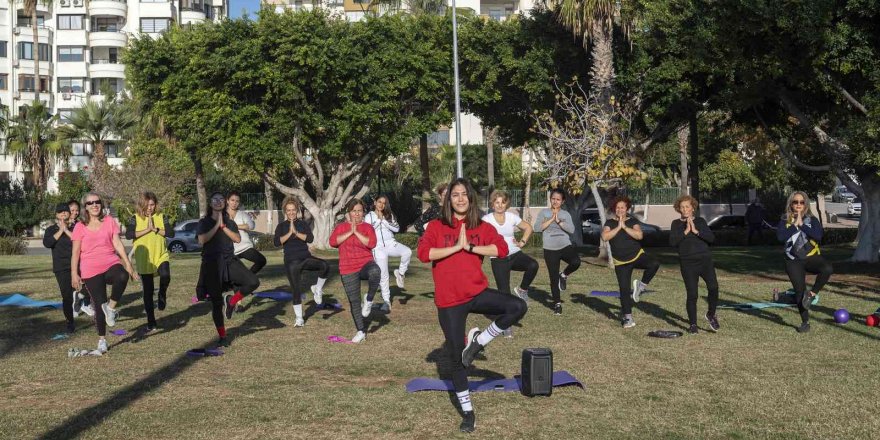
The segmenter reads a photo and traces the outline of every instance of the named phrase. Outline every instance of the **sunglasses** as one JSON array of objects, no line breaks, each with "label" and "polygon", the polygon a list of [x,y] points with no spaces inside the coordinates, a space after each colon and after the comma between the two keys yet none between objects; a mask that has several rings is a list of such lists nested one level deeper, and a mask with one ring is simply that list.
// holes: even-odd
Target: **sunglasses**
[{"label": "sunglasses", "polygon": [[805,205],[805,201],[801,200],[794,200],[790,203],[793,205]]},{"label": "sunglasses", "polygon": [[98,205],[102,205],[102,202],[99,200],[95,200],[91,201],[87,201],[83,204],[86,206]]}]

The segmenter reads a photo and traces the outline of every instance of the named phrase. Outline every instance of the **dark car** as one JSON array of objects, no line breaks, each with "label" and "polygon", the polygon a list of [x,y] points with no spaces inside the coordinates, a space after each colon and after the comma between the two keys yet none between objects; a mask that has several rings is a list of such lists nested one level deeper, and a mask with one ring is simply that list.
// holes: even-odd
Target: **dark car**
[{"label": "dark car", "polygon": [[744,215],[734,215],[728,214],[726,215],[720,215],[713,218],[707,222],[708,226],[713,230],[726,229],[743,229],[747,227]]}]

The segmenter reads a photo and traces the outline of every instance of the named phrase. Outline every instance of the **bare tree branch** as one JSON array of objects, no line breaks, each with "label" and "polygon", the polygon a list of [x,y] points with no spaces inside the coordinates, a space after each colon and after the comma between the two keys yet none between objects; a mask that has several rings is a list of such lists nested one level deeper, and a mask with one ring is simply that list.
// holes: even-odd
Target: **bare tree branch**
[{"label": "bare tree branch", "polygon": [[799,160],[789,151],[784,147],[783,143],[777,140],[773,139],[771,134],[772,132],[769,126],[761,115],[757,109],[753,109],[754,112],[769,139],[774,143],[782,154],[793,164],[805,170],[815,172],[826,172],[831,170],[831,165],[809,165]]},{"label": "bare tree branch", "polygon": [[832,85],[849,103],[863,114],[863,115],[868,116],[868,111],[865,106],[861,103],[854,97],[841,85],[835,80],[834,80],[830,74],[826,73],[828,79]]},{"label": "bare tree branch", "polygon": [[782,107],[786,109],[789,113],[797,119],[801,125],[810,130],[819,141],[827,146],[833,147],[833,149],[825,149],[822,151],[829,155],[832,162],[839,156],[843,156],[849,151],[849,147],[844,143],[829,135],[818,125],[813,125],[807,116],[788,96],[784,91],[780,91],[778,94]]}]

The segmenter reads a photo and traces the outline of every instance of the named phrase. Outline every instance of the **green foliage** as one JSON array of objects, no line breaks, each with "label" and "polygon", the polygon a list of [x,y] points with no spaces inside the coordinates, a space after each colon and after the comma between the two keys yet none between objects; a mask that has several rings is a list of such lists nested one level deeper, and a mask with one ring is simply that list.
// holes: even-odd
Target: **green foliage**
[{"label": "green foliage", "polygon": [[19,182],[0,182],[0,236],[5,235],[21,236],[26,229],[30,228],[51,217],[51,211],[39,197],[40,191],[36,189],[26,189]]},{"label": "green foliage", "polygon": [[720,154],[717,162],[707,166],[703,172],[703,181],[707,190],[717,192],[726,192],[738,189],[761,188],[761,181],[752,172],[741,156],[736,151],[726,150]]},{"label": "green foliage", "polygon": [[81,172],[77,173],[66,173],[59,177],[57,198],[59,202],[65,202],[71,200],[81,201],[82,197],[92,189],[85,174]]},{"label": "green foliage", "polygon": [[26,252],[27,244],[24,238],[19,236],[0,236],[0,255],[24,255]]},{"label": "green foliage", "polygon": [[66,161],[71,153],[70,148],[57,140],[55,125],[58,116],[49,114],[49,109],[40,101],[35,101],[30,104],[23,106],[15,117],[9,120],[4,106],[3,114],[0,118],[2,127],[6,132],[8,150],[13,156],[15,164],[33,172],[34,183],[39,190],[37,194],[39,199],[47,188],[47,184],[52,163],[56,161]]}]

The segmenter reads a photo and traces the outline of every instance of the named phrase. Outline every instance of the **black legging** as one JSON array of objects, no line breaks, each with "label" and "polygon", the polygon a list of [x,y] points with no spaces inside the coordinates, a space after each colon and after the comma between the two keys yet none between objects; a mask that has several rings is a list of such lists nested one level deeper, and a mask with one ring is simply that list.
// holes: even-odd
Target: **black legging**
[{"label": "black legging", "polygon": [[[361,280],[368,280],[367,300],[372,301],[379,286],[381,271],[377,264],[372,260],[363,266],[360,271],[348,274],[341,275],[341,280],[350,304],[351,313],[356,327],[358,331],[366,331],[365,321],[362,315],[362,303],[360,295]],[[294,297],[298,296],[294,294]]]},{"label": "black legging", "polygon": [[[154,289],[154,274],[139,274],[141,279],[143,290],[143,298],[145,311],[147,316],[148,326],[152,327],[156,326],[153,297]],[[167,261],[160,264],[158,268],[159,281],[159,289],[158,296],[163,302],[166,297],[167,289],[170,283],[170,265]]]},{"label": "black legging", "polygon": [[825,260],[821,255],[814,255],[802,260],[791,260],[786,258],[785,264],[785,268],[794,289],[796,302],[803,323],[809,322],[809,310],[802,305],[803,296],[807,294],[806,281],[806,277],[807,273],[816,274],[816,279],[810,291],[818,294],[830,278],[833,273],[832,265]]},{"label": "black legging", "polygon": [[246,296],[254,292],[259,287],[260,282],[256,275],[245,267],[238,258],[232,258],[227,264],[228,277],[229,283],[224,285],[217,261],[203,260],[201,272],[206,295],[208,294],[212,303],[212,317],[216,328],[224,327],[224,316],[223,311],[224,303],[223,292],[229,288]]},{"label": "black legging", "polygon": [[521,320],[527,310],[526,302],[515,296],[487,288],[476,296],[466,303],[451,307],[438,308],[438,319],[445,338],[452,370],[452,378],[454,386],[456,392],[467,391],[468,387],[467,373],[462,364],[462,352],[466,344],[466,324],[468,313],[499,316],[494,322],[501,330],[506,330]]},{"label": "black legging", "polygon": [[697,306],[699,279],[701,278],[705,281],[708,292],[708,315],[715,316],[719,294],[719,287],[713,261],[711,256],[705,256],[698,259],[682,259],[680,262],[680,268],[687,295],[686,300],[686,308],[688,316],[689,324],[695,325],[697,321],[697,317],[696,313]]},{"label": "black legging", "polygon": [[106,336],[106,319],[103,311],[102,306],[107,301],[106,292],[107,285],[111,285],[111,294],[110,298],[114,301],[119,302],[127,286],[129,275],[125,270],[121,264],[115,264],[109,268],[106,272],[87,279],[82,280],[94,306],[96,327],[99,336]]},{"label": "black legging", "polygon": [[257,273],[266,265],[267,261],[264,255],[263,255],[258,251],[254,248],[250,248],[236,255],[240,259],[244,259],[252,262],[253,263],[250,269],[251,272],[255,274]]},{"label": "black legging", "polygon": [[70,270],[63,270],[54,273],[59,287],[62,298],[63,312],[65,318],[69,327],[74,325],[73,308],[73,294],[74,290],[72,286],[71,274]]},{"label": "black legging", "polygon": [[519,251],[504,258],[495,258],[491,259],[491,265],[496,284],[497,289],[503,293],[511,293],[510,282],[510,271],[525,272],[520,285],[520,289],[527,290],[538,272],[539,266],[537,261],[523,252]]},{"label": "black legging", "polygon": [[285,267],[290,286],[293,296],[293,303],[297,305],[301,304],[301,293],[300,284],[302,271],[318,271],[318,277],[327,279],[329,272],[329,267],[326,261],[315,257],[309,257],[305,259],[289,261],[285,263]]},{"label": "black legging", "polygon": [[550,250],[544,249],[544,258],[549,274],[551,291],[554,302],[558,303],[562,300],[560,298],[559,281],[559,270],[561,261],[565,261],[567,265],[563,272],[567,276],[574,272],[580,267],[581,263],[579,256],[574,246],[570,245],[562,249],[558,250]]},{"label": "black legging", "polygon": [[631,314],[633,305],[631,284],[632,278],[632,273],[634,269],[644,269],[642,277],[642,282],[648,285],[659,269],[659,263],[651,256],[646,253],[642,253],[636,260],[630,263],[615,265],[615,273],[618,281],[621,305],[621,314],[626,315]]}]

